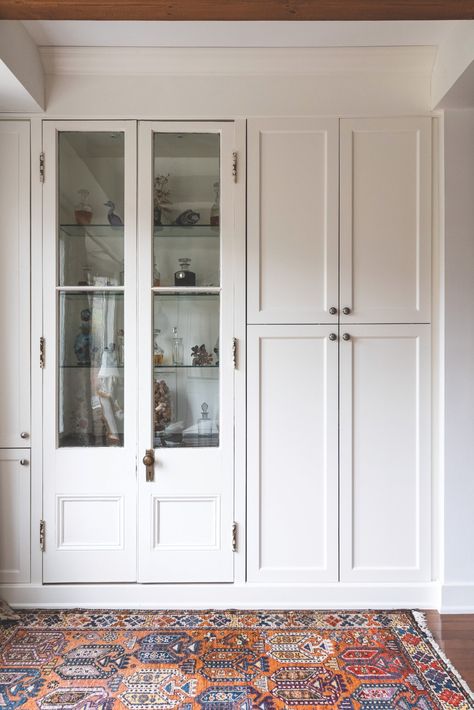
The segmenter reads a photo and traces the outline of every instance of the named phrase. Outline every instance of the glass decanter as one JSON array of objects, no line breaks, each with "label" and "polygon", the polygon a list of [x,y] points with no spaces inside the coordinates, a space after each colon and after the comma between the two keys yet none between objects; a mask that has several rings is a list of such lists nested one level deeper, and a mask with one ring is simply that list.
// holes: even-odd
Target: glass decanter
[{"label": "glass decanter", "polygon": [[201,416],[197,422],[198,428],[198,437],[208,437],[212,435],[212,421],[209,417],[208,406],[207,402],[203,402],[201,406]]},{"label": "glass decanter", "polygon": [[155,367],[163,364],[164,356],[164,350],[160,347],[159,341],[161,330],[159,329],[154,329],[153,348],[153,363]]},{"label": "glass decanter", "polygon": [[191,263],[191,259],[187,258],[178,258],[179,265],[179,269],[174,276],[175,286],[183,286],[187,287],[196,285],[196,274],[188,269]]},{"label": "glass decanter", "polygon": [[89,191],[81,188],[78,192],[80,196],[80,202],[76,205],[74,213],[75,218],[77,225],[87,225],[91,223],[93,213],[92,208],[88,202]]},{"label": "glass decanter", "polygon": [[215,201],[211,207],[210,214],[210,225],[218,227],[220,223],[220,196],[219,189],[220,191],[220,186],[219,182],[215,182],[213,186],[215,191]]},{"label": "glass decanter", "polygon": [[173,327],[172,350],[172,364],[178,366],[183,364],[183,339],[180,337],[178,337],[178,332],[177,327]]}]

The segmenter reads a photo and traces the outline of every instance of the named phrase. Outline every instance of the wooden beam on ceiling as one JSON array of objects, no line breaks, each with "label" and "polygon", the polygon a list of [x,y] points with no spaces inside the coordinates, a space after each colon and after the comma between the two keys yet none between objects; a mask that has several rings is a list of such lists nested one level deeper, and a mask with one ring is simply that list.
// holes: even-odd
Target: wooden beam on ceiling
[{"label": "wooden beam on ceiling", "polygon": [[283,21],[294,20],[298,21],[403,20],[429,20],[474,19],[474,0],[219,0],[87,0],[0,0],[0,19],[33,20],[129,20],[168,21],[173,20],[220,21]]}]

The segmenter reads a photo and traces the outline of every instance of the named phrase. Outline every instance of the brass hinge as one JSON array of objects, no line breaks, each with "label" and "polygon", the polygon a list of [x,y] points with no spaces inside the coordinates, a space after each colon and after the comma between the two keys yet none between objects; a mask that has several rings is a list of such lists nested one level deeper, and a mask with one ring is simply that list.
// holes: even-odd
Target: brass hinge
[{"label": "brass hinge", "polygon": [[40,524],[40,531],[39,536],[40,548],[43,553],[45,550],[45,521],[41,519]]},{"label": "brass hinge", "polygon": [[233,340],[232,350],[232,354],[233,366],[236,370],[238,366],[237,362],[238,356],[238,339],[234,337]]},{"label": "brass hinge", "polygon": [[46,342],[44,337],[40,337],[40,368],[43,369],[45,368],[45,352]]},{"label": "brass hinge", "polygon": [[238,155],[238,154],[235,150],[232,154],[232,174],[234,182],[238,182],[237,181]]},{"label": "brass hinge", "polygon": [[45,156],[44,152],[40,152],[39,166],[39,170],[40,182],[43,183],[45,182]]},{"label": "brass hinge", "polygon": [[237,524],[235,521],[232,526],[232,551],[235,552],[237,551]]}]

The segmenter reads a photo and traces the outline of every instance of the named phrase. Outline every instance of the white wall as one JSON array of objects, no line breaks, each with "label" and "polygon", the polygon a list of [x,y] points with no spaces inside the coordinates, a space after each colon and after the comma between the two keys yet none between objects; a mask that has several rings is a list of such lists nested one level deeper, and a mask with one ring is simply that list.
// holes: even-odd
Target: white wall
[{"label": "white wall", "polygon": [[447,610],[457,604],[474,610],[474,351],[474,109],[469,110],[447,111],[445,115],[445,355],[445,497],[444,506],[445,528],[443,607]]}]

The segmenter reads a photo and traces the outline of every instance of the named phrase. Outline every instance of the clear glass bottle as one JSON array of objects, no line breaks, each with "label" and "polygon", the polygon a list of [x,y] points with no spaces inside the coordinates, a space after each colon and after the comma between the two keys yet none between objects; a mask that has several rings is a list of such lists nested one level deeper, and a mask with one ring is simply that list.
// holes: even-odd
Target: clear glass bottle
[{"label": "clear glass bottle", "polygon": [[183,364],[183,339],[180,337],[178,337],[178,332],[177,327],[173,327],[172,350],[172,364],[178,366]]},{"label": "clear glass bottle", "polygon": [[198,437],[208,437],[212,435],[212,421],[209,417],[208,406],[207,402],[203,402],[201,406],[201,416],[198,421]]},{"label": "clear glass bottle", "polygon": [[196,274],[188,269],[191,263],[191,259],[187,258],[178,258],[179,265],[179,269],[174,276],[175,286],[182,287],[196,286]]},{"label": "clear glass bottle", "polygon": [[220,185],[218,181],[213,184],[215,192],[215,199],[210,211],[210,225],[218,227],[220,223]]},{"label": "clear glass bottle", "polygon": [[153,348],[153,363],[155,367],[163,364],[164,356],[164,351],[159,344],[159,339],[161,331],[160,329],[154,329]]},{"label": "clear glass bottle", "polygon": [[93,213],[92,208],[88,203],[89,190],[81,189],[78,192],[80,196],[80,202],[76,205],[74,213],[75,218],[77,225],[87,225],[91,223]]}]

